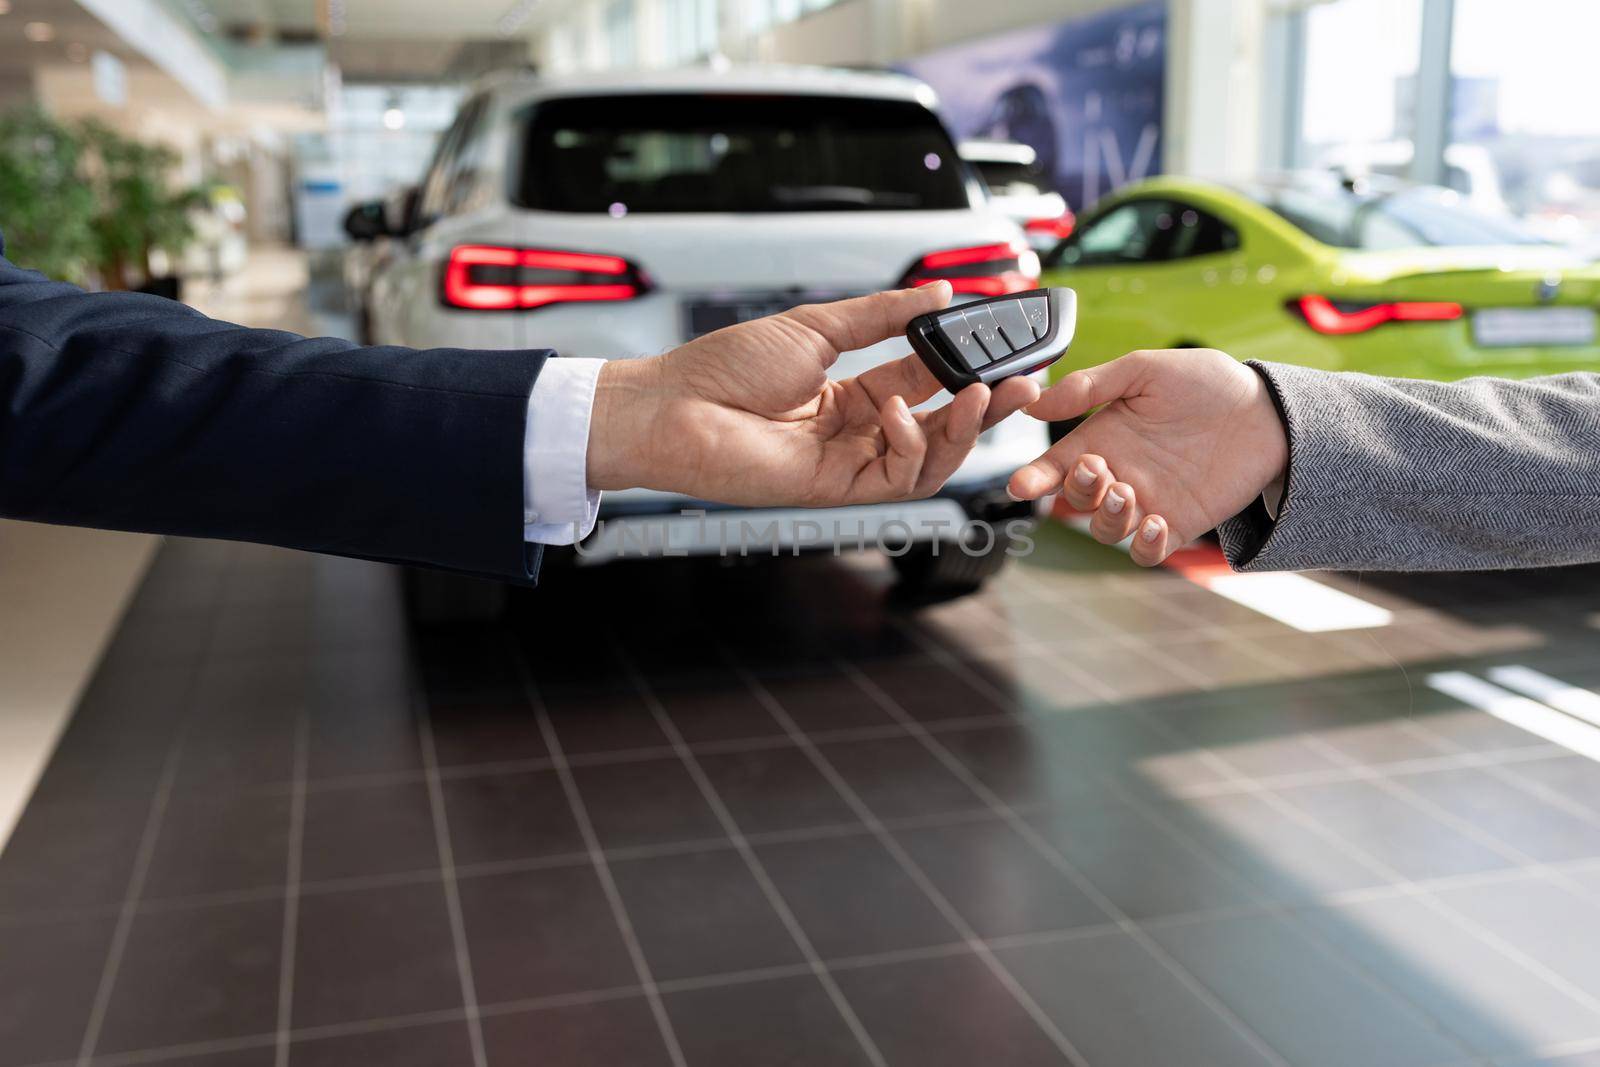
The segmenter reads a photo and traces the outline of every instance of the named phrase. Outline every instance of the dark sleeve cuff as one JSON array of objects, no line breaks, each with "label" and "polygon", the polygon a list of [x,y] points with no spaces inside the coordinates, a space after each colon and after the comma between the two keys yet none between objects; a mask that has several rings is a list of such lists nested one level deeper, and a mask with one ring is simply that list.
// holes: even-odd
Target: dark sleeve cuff
[{"label": "dark sleeve cuff", "polygon": [[1297,425],[1294,409],[1286,399],[1283,384],[1277,377],[1280,366],[1251,360],[1245,364],[1262,377],[1285,428],[1288,450],[1283,489],[1275,518],[1269,514],[1262,498],[1258,496],[1245,510],[1220,525],[1217,531],[1224,556],[1231,567],[1239,571],[1276,570],[1271,561],[1279,531],[1290,527],[1293,520],[1294,475],[1297,438]]}]

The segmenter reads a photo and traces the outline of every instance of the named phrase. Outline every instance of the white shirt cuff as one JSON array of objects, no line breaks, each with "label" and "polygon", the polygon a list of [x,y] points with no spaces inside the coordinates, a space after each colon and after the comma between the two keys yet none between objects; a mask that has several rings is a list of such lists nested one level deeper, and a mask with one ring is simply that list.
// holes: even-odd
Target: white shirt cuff
[{"label": "white shirt cuff", "polygon": [[1262,500],[1269,517],[1274,521],[1278,519],[1285,487],[1285,482],[1283,478],[1278,478],[1265,489],[1262,495]]},{"label": "white shirt cuff", "polygon": [[524,452],[525,541],[553,545],[571,545],[589,534],[596,523],[601,493],[589,491],[586,479],[587,442],[598,375],[604,360],[554,357],[547,360],[534,383],[528,402]]}]

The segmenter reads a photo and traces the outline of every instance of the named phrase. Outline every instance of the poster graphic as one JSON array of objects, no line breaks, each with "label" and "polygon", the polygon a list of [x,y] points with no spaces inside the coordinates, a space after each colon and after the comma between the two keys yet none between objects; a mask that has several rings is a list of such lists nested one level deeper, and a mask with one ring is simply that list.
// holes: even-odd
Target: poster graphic
[{"label": "poster graphic", "polygon": [[1160,167],[1166,56],[1166,1],[1152,1],[1086,18],[1012,31],[930,53],[899,65],[902,70],[928,83],[939,95],[941,113],[957,139],[998,139],[1024,142],[1035,148],[1042,168],[1075,211],[1118,186],[1156,173]]}]

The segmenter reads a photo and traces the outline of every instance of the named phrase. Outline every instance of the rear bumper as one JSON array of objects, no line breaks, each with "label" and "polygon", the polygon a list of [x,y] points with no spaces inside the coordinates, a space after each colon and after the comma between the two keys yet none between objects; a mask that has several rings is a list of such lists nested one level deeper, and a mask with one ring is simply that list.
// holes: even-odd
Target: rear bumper
[{"label": "rear bumper", "polygon": [[1004,492],[1005,476],[947,486],[936,496],[925,500],[834,508],[728,508],[673,497],[604,503],[594,532],[574,549],[578,566],[593,566],[625,559],[715,556],[749,558],[870,550],[899,551],[912,544],[936,541],[983,541],[1021,534],[1039,513],[1035,503],[1011,501]]},{"label": "rear bumper", "polygon": [[579,565],[595,565],[620,559],[700,555],[763,556],[876,549],[894,550],[898,544],[979,539],[1008,534],[1008,522],[1030,523],[1037,513],[1036,505],[1011,501],[1004,489],[1014,470],[1038,457],[1049,445],[1046,424],[1017,413],[987,431],[949,482],[929,500],[835,508],[735,508],[647,490],[626,490],[603,495],[596,530],[575,548]]}]

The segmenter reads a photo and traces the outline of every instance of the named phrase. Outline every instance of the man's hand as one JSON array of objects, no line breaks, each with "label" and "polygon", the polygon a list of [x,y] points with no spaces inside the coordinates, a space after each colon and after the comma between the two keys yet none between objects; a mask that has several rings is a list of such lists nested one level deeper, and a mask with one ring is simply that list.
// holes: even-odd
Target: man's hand
[{"label": "man's hand", "polygon": [[1288,454],[1286,432],[1266,385],[1258,374],[1221,352],[1205,350],[1139,351],[1107,364],[1069,374],[1028,408],[1029,413],[1044,420],[1064,420],[1101,408],[1039,458],[1013,475],[1008,488],[1014,497],[1031,500],[1061,489],[1068,504],[1091,515],[1091,533],[1101,542],[1113,545],[1137,531],[1131,549],[1134,560],[1149,567],[1162,561],[1172,551],[1235,515],[1284,476]]},{"label": "man's hand", "polygon": [[592,416],[587,477],[593,490],[643,486],[729,504],[831,506],[923,497],[939,489],[969,453],[981,431],[1039,397],[1038,385],[1025,378],[1007,380],[992,390],[981,384],[968,387],[941,409],[913,414],[908,409],[934,396],[941,387],[914,354],[880,365],[852,379],[831,382],[826,373],[840,355],[902,334],[911,317],[947,306],[952,292],[946,282],[801,308],[713,332],[655,359],[611,361],[602,369]]}]

